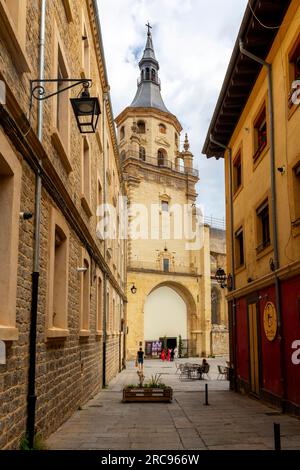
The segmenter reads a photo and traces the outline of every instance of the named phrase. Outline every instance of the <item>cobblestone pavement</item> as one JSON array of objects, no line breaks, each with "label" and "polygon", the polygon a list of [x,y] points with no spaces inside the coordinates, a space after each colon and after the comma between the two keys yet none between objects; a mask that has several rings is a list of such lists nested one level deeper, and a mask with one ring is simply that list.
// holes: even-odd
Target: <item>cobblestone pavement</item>
[{"label": "cobblestone pavement", "polygon": [[[273,422],[281,423],[282,449],[300,449],[300,420],[280,413],[276,410],[253,399],[229,391],[227,380],[218,380],[217,364],[225,364],[225,359],[208,359],[211,365],[210,380],[196,381],[180,381],[176,368],[175,363],[163,363],[159,360],[150,360],[145,362],[145,372],[146,380],[153,374],[160,372],[162,381],[174,387],[174,398],[172,404],[156,403],[121,403],[122,389],[125,384],[137,383],[137,375],[133,363],[128,363],[127,368],[112,381],[108,389],[102,391],[77,412],[48,439],[49,449],[88,449],[125,450],[130,449],[159,450],[185,449],[196,450],[214,449],[261,450],[273,449]],[[208,383],[209,391],[209,406],[204,406],[204,383]],[[199,362],[197,359],[189,360],[189,362]]]}]

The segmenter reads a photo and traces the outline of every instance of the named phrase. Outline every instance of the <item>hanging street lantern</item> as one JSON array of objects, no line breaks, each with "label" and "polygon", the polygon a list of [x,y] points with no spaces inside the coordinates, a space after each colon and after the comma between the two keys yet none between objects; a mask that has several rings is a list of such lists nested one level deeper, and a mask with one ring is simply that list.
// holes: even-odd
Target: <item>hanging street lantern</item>
[{"label": "hanging street lantern", "polygon": [[[33,102],[33,98],[39,101],[48,99],[74,87],[81,85],[83,90],[81,93],[80,97],[70,99],[79,131],[83,134],[96,132],[99,116],[101,112],[99,101],[97,97],[91,97],[88,89],[92,86],[92,79],[55,78],[57,79],[42,79],[30,80],[30,97],[29,120],[30,121]],[[47,93],[45,86],[54,83],[60,84],[61,88],[55,92]]]},{"label": "hanging street lantern", "polygon": [[227,276],[223,268],[219,267],[216,272],[215,277],[215,278],[221,287],[222,288],[228,287],[227,286],[226,282],[227,280]]},{"label": "hanging street lantern", "polygon": [[98,120],[100,113],[100,106],[98,98],[94,97],[90,97],[90,94],[88,90],[88,84],[84,84],[84,88],[82,92],[80,97],[70,99],[74,113],[80,133],[95,133],[96,131]]}]

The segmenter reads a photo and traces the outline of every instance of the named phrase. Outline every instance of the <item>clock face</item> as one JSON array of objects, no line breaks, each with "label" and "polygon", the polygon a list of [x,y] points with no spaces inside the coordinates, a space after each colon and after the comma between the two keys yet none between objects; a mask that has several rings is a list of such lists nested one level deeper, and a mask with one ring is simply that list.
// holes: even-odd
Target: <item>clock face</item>
[{"label": "clock face", "polygon": [[271,302],[267,302],[264,309],[264,314],[263,318],[264,322],[264,328],[265,334],[267,338],[269,341],[273,341],[275,339],[277,331],[277,316],[276,309],[275,305]]}]

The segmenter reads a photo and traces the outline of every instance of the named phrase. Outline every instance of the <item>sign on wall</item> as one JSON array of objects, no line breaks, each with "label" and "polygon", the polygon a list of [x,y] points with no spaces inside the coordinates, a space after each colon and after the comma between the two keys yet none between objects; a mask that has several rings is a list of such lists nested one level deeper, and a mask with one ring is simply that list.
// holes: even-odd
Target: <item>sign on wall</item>
[{"label": "sign on wall", "polygon": [[269,341],[273,341],[275,339],[277,332],[277,315],[276,308],[273,302],[267,302],[264,309],[263,318],[265,335]]}]

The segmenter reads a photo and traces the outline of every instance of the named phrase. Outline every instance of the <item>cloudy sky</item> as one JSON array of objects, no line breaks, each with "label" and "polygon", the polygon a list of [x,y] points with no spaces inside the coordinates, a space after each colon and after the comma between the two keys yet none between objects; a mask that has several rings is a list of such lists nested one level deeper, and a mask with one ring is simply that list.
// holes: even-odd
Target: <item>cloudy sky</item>
[{"label": "cloudy sky", "polygon": [[145,24],[148,20],[152,26],[153,39],[156,56],[160,64],[160,76],[162,84],[162,95],[167,108],[179,118],[184,130],[188,132],[192,151],[195,157],[195,163],[200,173],[200,181],[198,185],[198,203],[203,204],[206,215],[220,218],[224,216],[224,184],[223,161],[212,159],[208,160],[201,153],[208,127],[220,90],[245,8],[248,0],[99,0],[99,10],[112,99],[115,116],[131,103],[136,91],[136,81],[139,74],[138,63],[146,43],[146,29]]}]

